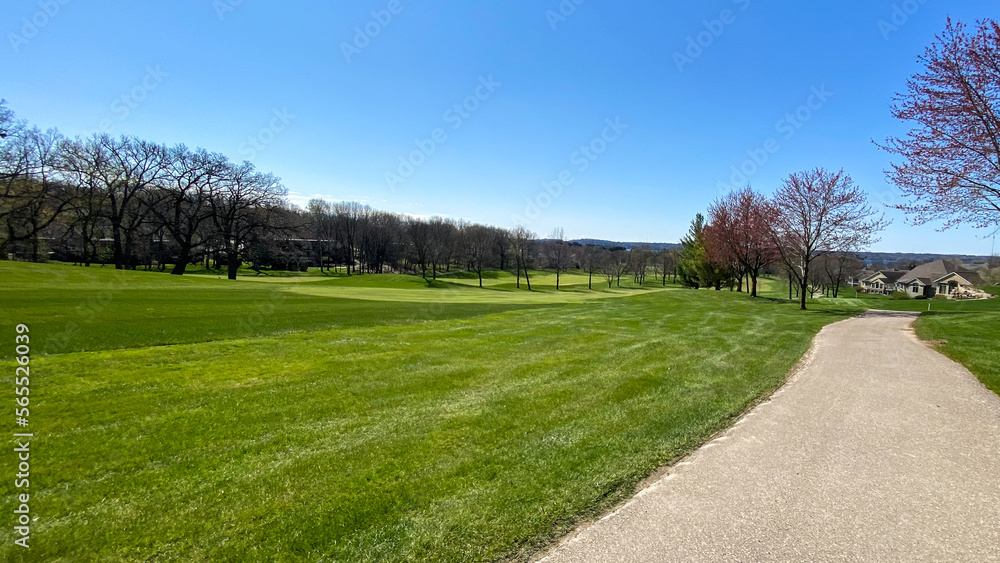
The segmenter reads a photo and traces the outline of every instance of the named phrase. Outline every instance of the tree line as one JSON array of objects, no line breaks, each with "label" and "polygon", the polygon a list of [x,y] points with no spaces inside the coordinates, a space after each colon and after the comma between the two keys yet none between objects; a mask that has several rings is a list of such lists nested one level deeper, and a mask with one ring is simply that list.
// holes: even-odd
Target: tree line
[{"label": "tree line", "polygon": [[770,199],[748,186],[716,200],[709,209],[707,218],[698,214],[684,240],[678,269],[681,282],[692,287],[738,287],[742,292],[744,284],[752,297],[758,296],[758,279],[764,271],[773,266],[788,276],[790,292],[797,287],[801,309],[806,309],[806,301],[818,289],[837,297],[841,284],[864,266],[855,253],[878,241],[877,234],[889,224],[868,202],[867,196],[844,171],[832,172],[822,169],[791,174]]},{"label": "tree line", "polygon": [[298,271],[313,267],[350,274],[398,272],[416,273],[431,280],[456,268],[478,274],[480,281],[488,270],[510,270],[517,275],[517,286],[531,287],[530,270],[540,267],[555,270],[558,287],[566,270],[586,270],[592,289],[595,277],[613,287],[630,274],[636,283],[645,283],[649,268],[664,285],[677,264],[677,252],[585,246],[566,241],[561,229],[545,241],[524,227],[508,229],[437,217],[426,219],[381,211],[359,203],[312,200],[303,210],[289,203],[285,187],[276,176],[257,170],[250,162],[233,163],[224,155],[181,145],[169,147],[130,136],[94,135],[85,139],[68,139],[55,130],[42,131],[17,118],[0,102],[0,257],[40,261],[52,258],[84,265],[113,264],[117,269],[158,268],[182,276],[193,263],[225,271],[234,280],[241,267]]},{"label": "tree line", "polygon": [[232,278],[241,263],[251,255],[256,242],[289,227],[283,217],[292,211],[285,198],[286,191],[276,176],[259,171],[250,163],[235,164],[223,155],[180,145],[168,147],[130,136],[115,137],[98,133],[86,139],[68,139],[55,130],[44,131],[18,120],[4,107],[0,146],[0,221],[4,230],[0,242],[0,257],[12,255],[36,261],[47,259],[50,253],[88,266],[96,262],[113,264],[120,270],[169,258],[177,275],[210,248],[219,262],[227,265]]},{"label": "tree line", "polygon": [[885,225],[847,174],[817,170],[792,175],[771,199],[748,187],[731,193],[710,206],[707,220],[699,215],[679,251],[585,246],[568,242],[560,228],[543,241],[525,227],[507,229],[443,218],[425,219],[380,211],[359,203],[313,200],[303,209],[288,203],[286,189],[275,175],[257,170],[250,162],[236,164],[223,155],[180,145],[169,147],[130,136],[94,135],[85,139],[68,139],[54,130],[44,131],[17,120],[3,105],[0,147],[0,219],[4,228],[0,253],[40,262],[51,257],[88,266],[97,262],[125,269],[173,266],[170,273],[182,276],[192,263],[226,271],[232,280],[246,263],[255,269],[342,271],[347,274],[399,272],[416,273],[430,280],[455,269],[476,273],[482,287],[484,272],[504,269],[515,273],[517,287],[531,288],[532,269],[554,270],[559,290],[564,271],[581,270],[588,275],[588,288],[605,282],[610,289],[631,276],[632,284],[645,285],[649,271],[662,286],[671,278],[691,287],[737,287],[757,297],[759,276],[779,262],[804,302],[816,285],[831,287],[835,295],[852,265],[850,255],[875,241],[875,234]]}]

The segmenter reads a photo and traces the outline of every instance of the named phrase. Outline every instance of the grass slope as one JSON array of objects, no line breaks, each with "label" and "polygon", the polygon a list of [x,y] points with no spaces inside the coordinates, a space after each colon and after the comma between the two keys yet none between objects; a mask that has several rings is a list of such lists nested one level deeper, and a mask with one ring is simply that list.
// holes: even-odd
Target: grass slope
[{"label": "grass slope", "polygon": [[[520,292],[463,288],[409,288],[410,279],[386,279],[389,302],[340,299],[335,280],[264,284],[40,266],[0,264],[1,297],[5,325],[29,321],[36,343],[65,325],[64,315],[106,290],[114,295],[66,345],[66,352],[34,357],[32,365],[33,508],[37,515],[30,555],[13,548],[11,529],[0,529],[0,558],[11,561],[259,560],[458,561],[523,557],[584,519],[601,513],[628,496],[652,470],[689,452],[779,385],[821,326],[857,312],[845,307],[799,313],[792,304],[722,292],[622,289],[548,305],[516,302]],[[261,300],[279,300],[249,332],[234,331],[238,317]],[[451,303],[452,295],[476,294],[478,303]],[[408,301],[424,294],[438,296],[436,306]],[[539,275],[539,295],[559,298]],[[4,482],[4,505],[13,504],[12,482]],[[125,289],[103,287],[121,275]],[[566,295],[583,294],[576,278]],[[304,286],[329,295],[303,295]]]}]

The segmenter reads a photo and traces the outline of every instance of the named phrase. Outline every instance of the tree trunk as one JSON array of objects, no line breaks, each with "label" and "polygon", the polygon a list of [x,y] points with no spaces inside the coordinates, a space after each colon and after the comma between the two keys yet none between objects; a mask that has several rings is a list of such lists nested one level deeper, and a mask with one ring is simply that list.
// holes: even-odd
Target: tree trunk
[{"label": "tree trunk", "polygon": [[120,270],[124,269],[124,256],[120,225],[112,224],[113,242],[113,254],[112,259],[115,265],[115,269]]},{"label": "tree trunk", "polygon": [[189,245],[182,245],[179,251],[177,262],[172,270],[171,275],[183,276],[190,261],[191,249]]},{"label": "tree trunk", "polygon": [[233,252],[228,254],[228,280],[236,280],[237,278],[238,270],[240,266],[240,261],[237,253]]},{"label": "tree trunk", "polygon": [[32,262],[37,263],[39,262],[40,248],[40,240],[36,229],[32,239]]},{"label": "tree trunk", "polygon": [[806,304],[807,300],[807,294],[809,290],[808,275],[808,268],[803,272],[803,276],[800,285],[800,310],[807,310]]},{"label": "tree trunk", "polygon": [[91,266],[91,258],[90,249],[91,245],[88,234],[88,222],[84,221],[81,229],[82,257],[82,262],[86,268]]}]

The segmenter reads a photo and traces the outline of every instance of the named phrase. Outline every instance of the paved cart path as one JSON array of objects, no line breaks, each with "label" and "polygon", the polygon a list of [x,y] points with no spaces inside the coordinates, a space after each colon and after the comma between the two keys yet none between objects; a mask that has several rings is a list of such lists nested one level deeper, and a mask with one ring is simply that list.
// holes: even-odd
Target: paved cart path
[{"label": "paved cart path", "polygon": [[917,341],[910,327],[916,315],[881,311],[825,327],[794,379],[718,439],[702,448],[614,513],[574,535],[545,558],[548,562],[785,561],[1000,561],[1000,399],[980,384],[966,369]]}]

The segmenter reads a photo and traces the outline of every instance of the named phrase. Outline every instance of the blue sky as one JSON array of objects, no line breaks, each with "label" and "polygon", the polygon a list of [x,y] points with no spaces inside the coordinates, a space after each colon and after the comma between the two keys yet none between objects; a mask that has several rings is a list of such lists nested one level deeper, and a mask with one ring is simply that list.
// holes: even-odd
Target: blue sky
[{"label": "blue sky", "polygon": [[[334,1],[192,0],[153,3],[65,0],[6,2],[0,95],[21,118],[75,136],[102,130],[216,150],[279,175],[299,204],[312,197],[361,201],[381,209],[417,215],[444,215],[508,227],[520,222],[543,236],[562,226],[569,236],[641,241],[678,241],[694,215],[702,211],[735,179],[771,193],[789,173],[818,166],[846,169],[879,205],[898,200],[882,173],[890,159],[870,142],[904,130],[888,113],[891,99],[917,67],[916,58],[951,17],[965,21],[1000,16],[998,5],[968,0],[818,2],[719,0],[686,3],[522,0],[487,3],[425,0]],[[874,250],[989,254],[992,244],[980,230],[909,226],[901,214],[887,211],[894,223]]]}]

